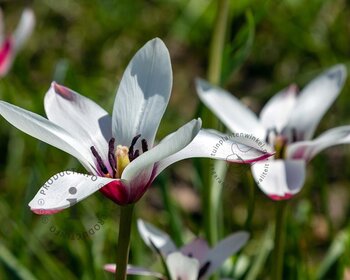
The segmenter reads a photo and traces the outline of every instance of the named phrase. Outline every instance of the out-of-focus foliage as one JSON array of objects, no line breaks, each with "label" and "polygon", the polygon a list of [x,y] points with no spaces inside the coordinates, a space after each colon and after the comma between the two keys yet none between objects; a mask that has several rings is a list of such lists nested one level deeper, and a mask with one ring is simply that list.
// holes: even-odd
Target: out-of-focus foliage
[{"label": "out-of-focus foliage", "polygon": [[[195,77],[206,77],[208,51],[216,5],[215,1],[206,0],[90,1],[51,0],[17,1],[0,1],[8,31],[13,29],[23,8],[30,4],[36,15],[36,27],[32,36],[17,58],[9,74],[0,81],[0,99],[44,115],[43,97],[53,79],[91,98],[111,112],[117,85],[127,64],[137,49],[154,36],[162,38],[168,46],[172,60],[174,76],[172,97],[159,131],[159,139],[193,117],[199,103],[193,83]],[[0,279],[113,279],[101,269],[104,263],[114,262],[119,208],[98,193],[69,210],[53,216],[41,217],[31,213],[27,205],[41,185],[52,175],[63,170],[82,167],[71,157],[28,136],[10,126],[4,119],[0,119]],[[293,82],[303,85],[320,71],[339,62],[348,64],[350,56],[350,4],[344,0],[277,1],[246,0],[231,2],[230,23],[224,55],[223,86],[241,98],[257,112],[274,93]],[[350,270],[349,198],[350,194],[350,155],[348,145],[328,150],[316,158],[308,168],[308,180],[304,189],[289,205],[290,215],[287,224],[287,238],[285,279],[341,279],[346,266]],[[175,165],[160,178],[136,207],[136,214],[173,234],[178,243],[191,237],[190,231],[200,235],[202,218],[195,172],[190,160]],[[252,235],[251,241],[240,256],[235,272],[239,279],[267,279],[273,260],[269,255],[271,248],[271,226],[273,203],[256,189],[257,203],[250,228]],[[244,226],[247,213],[248,194],[252,184],[248,167],[230,166],[226,180],[223,199],[225,218],[221,232],[225,235]],[[318,132],[334,126],[350,124],[350,89],[348,81],[339,98],[321,123]],[[157,260],[141,241],[134,230],[132,241],[131,263],[150,267]],[[87,232],[87,240],[71,240],[83,232]],[[232,267],[228,263],[225,272],[232,275]],[[159,262],[153,267],[160,268]]]}]

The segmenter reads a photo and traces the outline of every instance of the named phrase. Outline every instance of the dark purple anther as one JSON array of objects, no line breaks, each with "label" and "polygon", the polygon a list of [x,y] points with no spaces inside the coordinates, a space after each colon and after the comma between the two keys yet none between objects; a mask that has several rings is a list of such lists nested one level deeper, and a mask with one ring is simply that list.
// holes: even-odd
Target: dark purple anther
[{"label": "dark purple anther", "polygon": [[109,174],[107,169],[102,160],[102,159],[94,147],[95,146],[91,146],[90,148],[92,152],[92,153],[96,159],[99,166],[101,170],[105,175]]},{"label": "dark purple anther", "polygon": [[199,271],[198,278],[199,279],[207,272],[210,266],[210,262],[209,261],[207,262],[201,267]]},{"label": "dark purple anther", "polygon": [[292,128],[292,143],[296,142],[298,139],[297,140],[298,136],[297,138],[297,132],[295,128]]},{"label": "dark purple anther", "polygon": [[109,142],[108,161],[109,160],[110,165],[113,171],[113,178],[115,177],[116,169],[117,169],[116,162],[114,154],[114,150],[115,138],[111,138]]},{"label": "dark purple anther", "polygon": [[138,157],[139,155],[139,150],[136,150],[134,153],[133,157],[131,157],[133,158],[129,160],[131,161]]},{"label": "dark purple anther", "polygon": [[148,145],[146,139],[142,139],[142,143],[141,141],[142,145],[142,149],[143,153],[147,151],[148,151]]},{"label": "dark purple anther", "polygon": [[269,139],[270,133],[274,133],[274,136],[277,136],[278,134],[278,132],[276,128],[275,127],[273,128],[268,128],[267,131],[265,139],[266,144],[267,143],[269,143]]},{"label": "dark purple anther", "polygon": [[130,146],[129,149],[128,155],[131,162],[135,157],[134,156],[134,147],[137,141],[141,136],[141,134],[139,134],[133,138]]}]

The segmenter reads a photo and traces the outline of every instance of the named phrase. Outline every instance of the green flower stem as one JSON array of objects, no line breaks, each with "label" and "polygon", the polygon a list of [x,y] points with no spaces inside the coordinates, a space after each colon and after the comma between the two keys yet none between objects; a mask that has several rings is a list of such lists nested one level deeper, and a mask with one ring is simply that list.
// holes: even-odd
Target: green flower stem
[{"label": "green flower stem", "polygon": [[[222,59],[228,18],[229,2],[228,0],[218,0],[217,3],[218,3],[216,16],[210,48],[208,72],[208,79],[211,84],[219,84],[222,70]],[[221,197],[213,192],[214,186],[211,179],[212,174],[210,168],[211,165],[209,160],[205,160],[203,168],[203,197],[204,221],[205,231],[208,242],[212,245],[216,243],[218,239],[218,226],[216,222],[218,219],[218,214],[215,210],[218,203],[217,199]],[[203,119],[203,126],[208,127],[215,128],[217,122],[215,117],[205,108],[202,113]]]},{"label": "green flower stem", "polygon": [[287,201],[280,201],[276,203],[276,213],[275,234],[274,241],[273,264],[272,280],[282,280],[283,274],[284,253],[285,235],[286,231],[285,227],[287,207]]},{"label": "green flower stem", "polygon": [[115,277],[116,280],[125,280],[126,278],[127,267],[129,254],[130,244],[131,231],[132,223],[133,210],[134,204],[125,206],[121,206],[120,213],[120,219],[118,240],[117,249],[117,258],[116,262],[117,266]]},{"label": "green flower stem", "polygon": [[219,0],[217,10],[214,28],[210,48],[209,60],[208,75],[208,81],[214,84],[219,84],[220,82],[222,67],[222,63],[224,46],[228,19],[229,4],[229,0]]},{"label": "green flower stem", "polygon": [[244,227],[246,229],[245,230],[249,231],[251,230],[252,222],[255,210],[256,196],[256,189],[255,182],[251,174],[247,174],[248,180],[249,189],[248,190],[249,193],[248,194],[247,216]]}]

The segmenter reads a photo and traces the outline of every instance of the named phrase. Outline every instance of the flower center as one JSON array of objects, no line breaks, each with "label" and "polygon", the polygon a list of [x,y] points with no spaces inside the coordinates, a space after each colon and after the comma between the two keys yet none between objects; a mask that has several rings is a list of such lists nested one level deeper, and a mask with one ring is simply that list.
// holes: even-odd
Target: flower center
[{"label": "flower center", "polygon": [[[115,139],[111,138],[108,144],[108,162],[103,161],[100,155],[97,151],[94,146],[90,147],[92,153],[96,160],[96,165],[99,172],[101,176],[105,177],[114,178],[120,178],[126,166],[140,155],[139,149],[135,149],[135,146],[138,140],[141,136],[141,133],[133,138],[130,147],[119,145],[118,144],[115,150]],[[142,153],[148,151],[148,145],[146,140],[142,138],[141,145]]]},{"label": "flower center", "polygon": [[275,157],[276,159],[280,159],[284,158],[284,154],[286,146],[287,143],[286,138],[281,135],[277,135],[274,142],[274,146],[275,152],[276,150]]},{"label": "flower center", "polygon": [[278,132],[276,128],[271,128],[267,130],[266,138],[266,142],[273,146],[276,152],[275,157],[276,159],[280,159],[284,158],[286,148],[288,144],[292,143],[297,141],[297,132],[295,128],[287,129],[283,129],[282,132]]},{"label": "flower center", "polygon": [[117,177],[120,177],[123,171],[130,162],[130,159],[128,154],[129,152],[129,148],[125,146],[119,145],[118,145],[116,149],[115,156],[117,163],[117,167],[116,174],[117,172]]}]

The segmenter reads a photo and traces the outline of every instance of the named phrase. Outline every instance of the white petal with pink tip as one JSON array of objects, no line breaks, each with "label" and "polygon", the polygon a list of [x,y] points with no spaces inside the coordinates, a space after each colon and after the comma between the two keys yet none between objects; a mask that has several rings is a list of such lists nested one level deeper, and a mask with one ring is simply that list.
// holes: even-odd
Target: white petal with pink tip
[{"label": "white petal with pink tip", "polygon": [[37,214],[53,214],[70,207],[81,201],[107,184],[116,179],[112,179],[103,177],[99,177],[92,175],[82,174],[67,170],[56,174],[49,179],[40,189],[36,195],[29,204],[30,209]]},{"label": "white petal with pink tip", "polygon": [[[127,268],[127,275],[133,275],[146,276],[155,277],[160,279],[164,279],[164,277],[162,274],[148,270],[148,269],[141,267],[134,266],[132,265],[128,265]],[[116,265],[114,264],[108,264],[104,265],[104,270],[105,270],[112,273],[116,273]]]},{"label": "white petal with pink tip", "polygon": [[262,191],[272,199],[277,200],[289,199],[294,195],[299,192],[303,185],[305,180],[305,166],[306,164],[304,160],[285,160],[278,159],[274,160],[271,160],[254,163],[251,168],[253,176],[259,187]]},{"label": "white petal with pink tip", "polygon": [[350,126],[342,126],[335,128],[331,129],[323,133],[318,137],[313,140],[293,143],[287,147],[287,157],[293,159],[303,159],[309,162],[312,158],[325,149],[337,145],[342,144],[346,144],[350,143]]},{"label": "white petal with pink tip", "polygon": [[272,155],[271,148],[264,144],[260,147],[255,142],[244,137],[237,137],[230,135],[226,135],[214,130],[201,129],[192,142],[183,149],[176,153],[158,162],[156,168],[156,174],[158,174],[168,166],[178,161],[188,158],[199,157],[203,157],[221,160],[226,160],[227,162],[246,163],[250,163],[270,157]]},{"label": "white petal with pink tip", "polygon": [[[104,162],[108,162],[108,141],[112,138],[111,123],[111,119],[107,112],[92,100],[77,93],[70,89],[53,82],[44,99],[45,112],[49,120],[63,128],[75,138],[80,140],[79,142],[91,155],[90,147],[93,146],[99,154]],[[108,164],[106,168],[110,168]],[[108,171],[112,174],[111,170]]]}]

